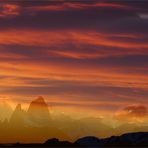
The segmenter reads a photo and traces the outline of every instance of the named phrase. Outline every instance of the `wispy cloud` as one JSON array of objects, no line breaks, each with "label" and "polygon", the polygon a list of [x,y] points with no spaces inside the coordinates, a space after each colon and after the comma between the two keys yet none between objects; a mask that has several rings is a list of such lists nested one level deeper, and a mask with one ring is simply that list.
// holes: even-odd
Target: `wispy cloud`
[{"label": "wispy cloud", "polygon": [[[126,103],[130,103],[134,100],[141,103],[146,102],[147,98],[148,82],[147,71],[148,61],[148,38],[147,21],[146,16],[147,12],[144,5],[131,4],[130,2],[106,2],[102,3],[94,2],[54,2],[40,2],[36,3],[32,2],[5,2],[0,2],[0,80],[1,78],[0,86],[2,87],[1,94],[6,95],[22,96],[20,98],[24,96],[44,94],[48,97],[58,98],[59,99],[69,101],[67,104],[72,106],[88,99],[93,105],[96,100],[100,102],[106,100],[111,107],[110,109],[117,108],[119,102]],[[111,104],[111,100],[113,100],[114,104]]]}]

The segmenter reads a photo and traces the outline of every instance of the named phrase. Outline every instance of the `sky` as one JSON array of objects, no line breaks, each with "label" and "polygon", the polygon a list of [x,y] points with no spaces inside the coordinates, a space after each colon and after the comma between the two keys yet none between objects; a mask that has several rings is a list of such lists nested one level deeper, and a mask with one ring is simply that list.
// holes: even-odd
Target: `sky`
[{"label": "sky", "polygon": [[136,105],[145,107],[148,102],[148,34],[148,3],[145,1],[126,1],[122,0],[114,1],[99,0],[85,1],[68,1],[63,0],[59,1],[23,1],[0,0],[0,97],[1,101],[7,101],[12,103],[20,103],[25,105],[33,99],[39,96],[43,96],[50,106],[65,109],[72,109],[75,111],[83,109],[90,111],[101,111],[108,112],[127,109],[129,105],[132,106]]}]

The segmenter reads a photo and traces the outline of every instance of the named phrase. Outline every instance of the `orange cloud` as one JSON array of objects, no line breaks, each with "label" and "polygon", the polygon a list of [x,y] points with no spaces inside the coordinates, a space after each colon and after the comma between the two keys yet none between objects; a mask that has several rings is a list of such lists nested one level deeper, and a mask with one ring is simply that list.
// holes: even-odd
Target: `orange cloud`
[{"label": "orange cloud", "polygon": [[[144,55],[148,54],[147,48],[148,44],[145,42],[140,43],[138,42],[127,42],[123,40],[117,40],[110,38],[113,36],[120,36],[125,38],[129,36],[126,34],[112,34],[98,33],[90,31],[73,31],[75,30],[67,31],[55,31],[55,32],[31,30],[18,30],[0,31],[0,43],[5,49],[1,49],[0,58],[1,56],[0,66],[0,76],[6,76],[9,78],[1,78],[0,86],[4,89],[8,87],[46,87],[47,85],[52,87],[53,83],[51,85],[49,80],[56,81],[61,81],[64,83],[69,82],[78,84],[79,86],[83,85],[96,86],[106,87],[131,88],[134,90],[140,89],[146,91],[148,88],[147,84],[148,80],[147,74],[145,72],[141,72],[146,70],[146,66],[140,67],[132,67],[127,65],[123,66],[106,66],[99,64],[95,66],[91,63],[87,63],[86,58],[87,60],[111,57],[120,57],[128,55]],[[14,46],[19,45],[20,50],[26,52],[32,50],[36,51],[38,47],[42,53],[37,55],[33,53],[24,56],[19,52],[21,54],[13,53],[12,47],[5,53],[7,50],[7,46]],[[45,79],[50,83],[41,84],[37,81],[36,83],[30,83],[24,79],[19,79],[19,77],[35,78],[40,79]],[[106,96],[114,96],[124,98],[130,100],[131,98],[125,94],[116,94],[110,91]],[[52,60],[40,59],[41,55],[46,55],[46,58],[58,58],[56,59],[64,58],[60,61]],[[86,52],[85,46],[86,48],[89,44],[90,47],[95,46],[96,51],[91,52]],[[129,34],[132,39],[144,38],[145,36],[133,34]],[[108,48],[113,47],[119,49],[114,51],[110,50],[104,50],[103,46]],[[65,45],[71,43],[69,47]],[[69,61],[74,59],[74,63]],[[100,95],[100,99],[105,97]],[[19,92],[14,91],[15,95]],[[140,72],[136,74],[136,70]],[[65,60],[66,58],[71,60]],[[54,86],[58,86],[55,83]],[[137,96],[136,101],[138,102]],[[134,70],[131,74],[130,72]],[[74,48],[71,46],[74,45]]]},{"label": "orange cloud", "polygon": [[130,7],[125,5],[113,3],[96,3],[90,4],[78,3],[62,2],[64,3],[56,4],[51,4],[53,3],[46,5],[38,6],[36,5],[32,6],[28,6],[22,7],[24,6],[19,5],[19,3],[11,4],[13,3],[2,3],[0,6],[1,10],[0,13],[0,17],[8,17],[21,15],[22,12],[27,12],[31,14],[35,12],[42,11],[58,11],[71,10],[71,9],[75,10],[84,9],[95,8],[104,7],[102,8],[107,7],[109,7],[119,9],[129,9]]},{"label": "orange cloud", "polygon": [[[48,31],[22,30],[12,30],[8,31],[2,31],[0,34],[0,44],[9,44],[7,45],[16,44],[23,45],[34,46],[38,45],[40,47],[44,47],[44,48],[48,47],[52,45],[60,46],[66,44],[70,39],[71,43],[74,43],[78,45],[81,44],[87,44],[99,46],[112,47],[121,48],[125,48],[124,51],[125,53],[125,49],[130,55],[131,51],[133,53],[142,53],[142,52],[144,49],[147,54],[147,51],[148,45],[146,42],[142,43],[133,42],[119,41],[109,38],[111,35],[105,35],[100,33],[92,32],[87,31],[89,32],[80,31],[82,32],[74,31],[56,31],[54,32]],[[137,37],[138,39],[138,34]],[[134,51],[132,50],[135,49]]]},{"label": "orange cloud", "polygon": [[78,59],[88,59],[102,57],[102,56],[101,52],[100,55],[98,52],[98,55],[95,51],[95,53],[89,53],[81,52],[67,51],[49,51],[49,53],[48,51],[49,55],[51,55],[59,57],[64,57]]},{"label": "orange cloud", "polygon": [[[11,80],[15,82],[11,84],[18,86],[19,83],[20,86],[24,85],[29,86],[31,85],[33,86],[35,85],[24,82],[23,78],[18,84],[17,80],[17,77],[39,78],[45,79],[48,80],[69,81],[76,82],[80,82],[83,84],[88,84],[91,86],[98,86],[96,85],[105,86],[123,87],[136,88],[147,89],[147,82],[148,80],[147,75],[141,74],[123,74],[115,71],[115,69],[111,67],[98,67],[98,69],[89,67],[84,68],[69,64],[70,65],[60,65],[60,63],[44,63],[37,62],[39,63],[33,62],[27,62],[27,61],[22,63],[16,62],[11,63],[7,62],[0,62],[0,68],[1,70],[0,75],[2,76],[6,76],[10,77],[11,76],[16,77],[16,84],[14,79]],[[8,85],[10,81],[10,79],[6,79],[4,84],[1,80],[0,86],[1,85]],[[118,68],[119,72],[122,68]]]},{"label": "orange cloud", "polygon": [[123,9],[129,9],[129,6],[119,4],[113,3],[96,3],[92,4],[78,3],[73,3],[63,2],[65,3],[54,5],[38,6],[34,6],[26,8],[29,9],[31,11],[58,11],[70,9],[83,9],[102,7],[109,7]]},{"label": "orange cloud", "polygon": [[121,120],[122,122],[122,120],[126,122],[127,120],[130,121],[135,121],[143,119],[148,118],[148,111],[147,106],[141,105],[130,105],[132,106],[128,106],[124,108],[122,108],[124,109],[116,113],[116,119]]},{"label": "orange cloud", "polygon": [[15,4],[3,3],[4,4],[0,4],[0,9],[1,7],[0,13],[0,17],[16,16],[18,16],[20,13],[20,6]]}]

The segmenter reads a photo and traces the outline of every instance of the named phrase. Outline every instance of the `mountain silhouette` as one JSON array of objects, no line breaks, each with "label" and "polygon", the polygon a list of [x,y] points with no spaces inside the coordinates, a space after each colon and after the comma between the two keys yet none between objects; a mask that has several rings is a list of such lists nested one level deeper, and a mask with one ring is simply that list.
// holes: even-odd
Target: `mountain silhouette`
[{"label": "mountain silhouette", "polygon": [[130,133],[124,134],[120,136],[114,136],[107,138],[101,139],[94,137],[86,137],[78,139],[78,140],[74,143],[83,147],[96,147],[100,148],[109,147],[148,147],[148,132],[138,132],[136,133]]},{"label": "mountain silhouette", "polygon": [[[47,140],[45,143],[41,144],[35,143],[37,144],[25,144],[17,143],[9,146],[12,147],[46,147],[53,148],[53,147],[57,148],[61,147],[65,148],[65,147],[69,148],[74,147],[72,148],[77,148],[82,147],[78,145],[78,144],[67,141],[59,141],[59,139],[55,138],[54,138]],[[1,145],[1,147],[4,146],[5,148],[5,145]]]},{"label": "mountain silhouette", "polygon": [[30,121],[39,125],[40,125],[44,126],[48,124],[49,121],[51,121],[50,112],[49,114],[48,106],[45,102],[43,97],[39,96],[41,97],[39,97],[31,102],[31,103],[27,112],[28,116]]},{"label": "mountain silhouette", "polygon": [[25,124],[26,118],[26,112],[21,108],[21,104],[18,104],[15,109],[14,112],[13,112],[9,122],[11,126],[17,126],[15,125],[23,126]]}]

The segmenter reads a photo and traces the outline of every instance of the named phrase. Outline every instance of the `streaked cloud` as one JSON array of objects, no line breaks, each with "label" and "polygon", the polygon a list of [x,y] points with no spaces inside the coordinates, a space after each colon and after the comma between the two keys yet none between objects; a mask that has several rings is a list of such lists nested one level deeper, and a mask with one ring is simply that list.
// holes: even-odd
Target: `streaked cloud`
[{"label": "streaked cloud", "polygon": [[141,122],[146,119],[148,118],[148,111],[147,106],[143,105],[133,105],[125,107],[122,111],[117,112],[116,116],[116,120],[117,119],[122,121],[123,119],[126,123],[128,121],[133,122],[135,119],[135,123],[137,121],[141,121]]},{"label": "streaked cloud", "polygon": [[[15,97],[25,102],[22,98],[29,95],[32,96],[43,94],[49,99],[53,96],[56,105],[67,106],[83,106],[84,101],[89,101],[91,108],[99,109],[94,104],[97,102],[102,103],[106,110],[112,110],[117,109],[123,105],[129,105],[133,100],[137,103],[147,103],[148,77],[147,78],[148,70],[148,43],[147,28],[148,22],[146,18],[147,11],[145,5],[141,4],[126,2],[79,2],[19,2],[7,2],[0,2],[0,80],[1,91],[2,96],[15,96],[13,101],[16,101]],[[89,105],[86,103],[84,107]]]}]

